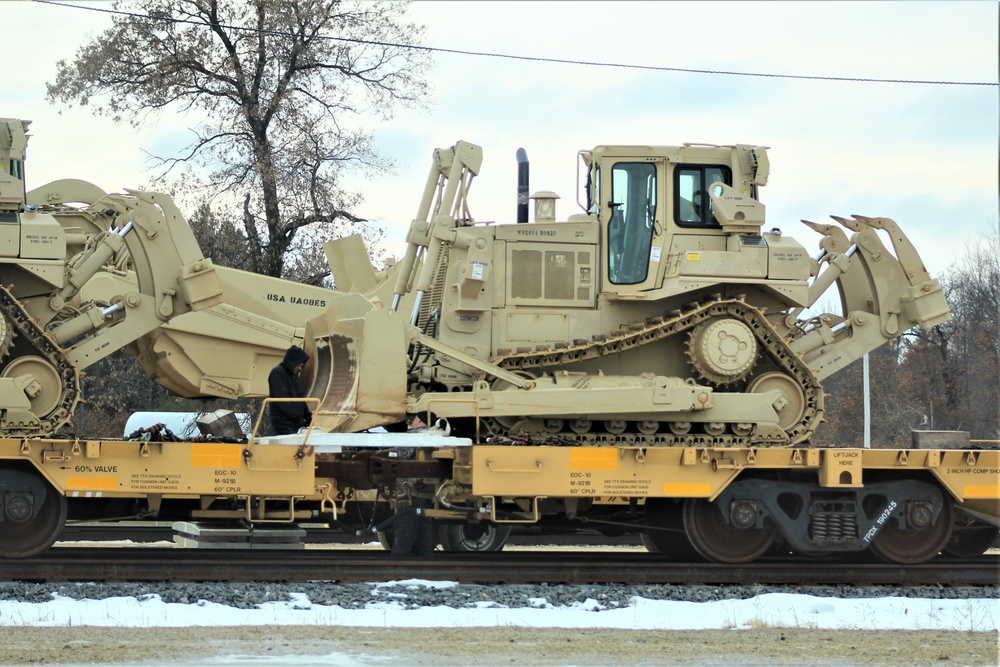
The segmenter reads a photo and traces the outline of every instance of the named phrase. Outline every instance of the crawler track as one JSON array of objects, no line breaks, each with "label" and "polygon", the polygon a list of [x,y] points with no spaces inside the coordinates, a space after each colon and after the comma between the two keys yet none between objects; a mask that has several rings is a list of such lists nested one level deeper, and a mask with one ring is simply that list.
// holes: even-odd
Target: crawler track
[{"label": "crawler track", "polygon": [[[49,334],[44,331],[6,287],[0,285],[0,317],[5,320],[0,348],[0,360],[8,364],[17,359],[3,360],[7,352],[18,353],[12,346],[16,337],[22,339],[18,344],[21,356],[37,357],[40,363],[50,364],[52,373],[59,379],[58,398],[55,407],[46,414],[37,415],[38,423],[7,422],[3,426],[5,436],[44,436],[52,434],[69,424],[81,399],[81,373],[69,359],[64,351]],[[50,392],[54,388],[46,387]]]},{"label": "crawler track", "polygon": [[541,553],[517,552],[498,554],[439,554],[431,559],[392,559],[387,553],[338,550],[191,550],[164,548],[55,548],[40,557],[0,561],[0,581],[91,581],[114,582],[157,581],[183,582],[196,581],[240,582],[251,581],[303,582],[316,581],[360,582],[415,578],[476,583],[524,584],[529,583],[575,584],[596,583],[645,584],[788,584],[797,585],[850,584],[978,586],[1000,584],[1000,558],[993,556],[964,560],[942,558],[926,564],[905,566],[827,561],[763,562],[740,566],[664,562],[652,554],[576,552]]},{"label": "crawler track", "polygon": [[[593,432],[581,434],[559,433],[558,438],[579,444],[708,447],[786,446],[802,442],[811,435],[822,420],[824,409],[824,393],[815,374],[759,311],[742,298],[728,299],[715,295],[706,302],[689,305],[687,310],[675,310],[665,316],[650,318],[643,324],[628,325],[618,331],[594,336],[592,340],[575,340],[572,345],[552,349],[547,345],[540,345],[534,349],[500,350],[490,361],[505,369],[513,371],[529,371],[539,368],[557,368],[590,359],[612,355],[689,332],[698,325],[717,317],[727,317],[746,324],[757,339],[762,355],[768,357],[777,369],[795,380],[803,392],[804,410],[798,421],[787,429],[787,439],[775,440],[755,435],[743,436],[732,434],[717,436],[701,434],[675,435],[667,432],[652,434],[630,433],[618,435]],[[485,420],[495,435],[502,435],[502,428],[491,420]],[[550,434],[536,434],[543,438]]]}]

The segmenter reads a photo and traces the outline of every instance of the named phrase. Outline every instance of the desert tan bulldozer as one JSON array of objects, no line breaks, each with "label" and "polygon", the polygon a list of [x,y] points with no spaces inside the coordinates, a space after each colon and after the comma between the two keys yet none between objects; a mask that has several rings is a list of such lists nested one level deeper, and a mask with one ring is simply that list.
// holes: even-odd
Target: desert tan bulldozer
[{"label": "desert tan bulldozer", "polygon": [[[311,394],[323,402],[316,419],[325,429],[347,431],[393,425],[422,412],[449,419],[457,434],[508,442],[696,446],[788,445],[807,441],[823,418],[823,379],[913,326],[929,327],[950,319],[940,284],[930,278],[913,246],[893,220],[855,215],[832,224],[804,223],[823,235],[816,258],[777,227],[767,228],[758,190],[768,181],[767,149],[753,145],[603,146],[579,153],[580,213],[557,220],[554,192],[535,193],[535,221],[506,224],[474,221],[469,209],[468,188],[482,166],[481,148],[461,141],[450,149],[438,150],[397,271],[380,282],[367,262],[340,263],[337,290],[366,296],[369,310],[356,296],[349,310],[333,299],[324,315],[307,323],[305,342],[318,359]],[[809,314],[825,292],[836,285],[843,314]],[[331,256],[365,258],[355,239],[332,243]],[[893,253],[880,241],[879,230],[887,234]]]},{"label": "desert tan bulldozer", "polygon": [[57,181],[26,191],[23,171],[28,121],[0,118],[0,436],[43,436],[72,429],[72,420],[81,396],[81,372],[120,349],[135,356],[144,371],[171,392],[186,397],[267,396],[267,372],[280,361],[287,346],[301,342],[306,320],[323,312],[332,294],[331,290],[217,266],[202,253],[188,224],[169,196],[132,190],[112,195],[89,183],[72,179]]}]

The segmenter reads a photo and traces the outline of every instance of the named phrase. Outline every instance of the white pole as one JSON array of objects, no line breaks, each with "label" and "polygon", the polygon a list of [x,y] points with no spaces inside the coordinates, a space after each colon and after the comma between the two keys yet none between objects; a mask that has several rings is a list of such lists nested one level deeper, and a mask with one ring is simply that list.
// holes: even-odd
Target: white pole
[{"label": "white pole", "polygon": [[870,448],[871,444],[870,398],[869,369],[869,356],[866,352],[863,357],[863,384],[864,406],[864,448]]}]

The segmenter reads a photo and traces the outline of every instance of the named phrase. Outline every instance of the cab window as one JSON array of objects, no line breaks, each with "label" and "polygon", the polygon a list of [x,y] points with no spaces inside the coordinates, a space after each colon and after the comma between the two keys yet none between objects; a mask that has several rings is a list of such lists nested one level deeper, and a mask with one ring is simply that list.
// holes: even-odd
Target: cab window
[{"label": "cab window", "polygon": [[608,268],[610,281],[615,284],[636,284],[645,281],[648,272],[651,243],[655,225],[656,207],[656,165],[648,163],[616,163],[611,171],[611,200],[609,204],[611,215],[608,228]]},{"label": "cab window", "polygon": [[731,186],[732,182],[731,170],[727,166],[713,165],[680,165],[675,168],[674,185],[674,219],[679,226],[686,227],[716,228],[720,227],[711,210],[711,200],[707,192],[708,186],[715,182],[721,182]]}]

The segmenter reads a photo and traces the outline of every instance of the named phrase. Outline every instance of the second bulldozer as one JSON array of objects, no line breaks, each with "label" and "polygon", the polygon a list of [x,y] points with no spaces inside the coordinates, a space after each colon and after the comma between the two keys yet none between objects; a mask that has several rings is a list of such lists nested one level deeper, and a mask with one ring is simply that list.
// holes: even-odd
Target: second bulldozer
[{"label": "second bulldozer", "polygon": [[[315,420],[327,431],[357,431],[380,425],[394,428],[418,413],[447,418],[456,434],[551,444],[583,443],[634,446],[775,446],[806,442],[824,417],[823,379],[913,326],[929,327],[951,318],[940,285],[929,276],[912,244],[890,218],[833,217],[838,224],[804,223],[822,235],[816,257],[776,227],[768,229],[758,190],[768,182],[767,149],[754,145],[604,146],[578,153],[579,213],[557,221],[554,192],[535,193],[535,221],[528,224],[525,200],[515,223],[475,222],[468,206],[469,187],[482,165],[482,149],[465,141],[436,151],[419,209],[408,231],[406,255],[393,270],[377,278],[357,237],[333,242],[328,249],[341,299],[332,299],[325,314],[306,324],[305,345],[313,356],[311,395],[323,401]],[[830,287],[838,290],[841,313],[809,314]],[[893,253],[880,241],[879,229],[887,234]]]}]

